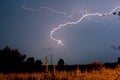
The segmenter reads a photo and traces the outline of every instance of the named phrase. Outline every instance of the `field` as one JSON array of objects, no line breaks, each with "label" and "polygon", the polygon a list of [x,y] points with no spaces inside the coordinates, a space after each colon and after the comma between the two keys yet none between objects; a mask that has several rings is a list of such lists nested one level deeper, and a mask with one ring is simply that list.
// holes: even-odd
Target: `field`
[{"label": "field", "polygon": [[115,68],[117,69],[108,69],[102,68],[99,70],[93,70],[90,72],[86,71],[84,72],[80,72],[82,71],[78,69],[71,71],[58,71],[54,69],[53,72],[49,72],[48,70],[48,72],[32,73],[7,73],[9,74],[0,73],[0,80],[120,80],[120,67]]}]

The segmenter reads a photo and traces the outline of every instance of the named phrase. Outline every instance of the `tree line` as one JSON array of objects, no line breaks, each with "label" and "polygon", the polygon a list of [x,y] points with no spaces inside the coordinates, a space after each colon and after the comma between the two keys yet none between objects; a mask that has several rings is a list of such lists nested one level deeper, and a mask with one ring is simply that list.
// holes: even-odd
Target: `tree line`
[{"label": "tree line", "polygon": [[[33,72],[44,71],[45,69],[43,63],[40,59],[35,60],[34,57],[29,57],[26,59],[27,56],[25,54],[21,54],[18,49],[11,49],[11,48],[7,46],[8,47],[3,48],[5,49],[0,50],[0,72]],[[63,59],[59,59],[58,64],[59,65],[61,66],[64,65],[64,60]]]},{"label": "tree line", "polygon": [[[39,59],[35,60],[34,57],[30,57],[26,58],[28,57],[24,54],[21,54],[18,49],[11,49],[11,48],[7,46],[8,47],[6,47],[1,50],[0,51],[0,72],[6,72],[4,73],[11,72],[41,72],[45,71],[46,67],[45,69],[45,65],[43,65],[43,62]],[[75,70],[76,68],[76,66],[80,66],[79,67],[82,71],[96,69],[100,69],[101,67],[112,68],[116,68],[119,63],[120,66],[120,57],[119,57],[117,62],[111,63],[101,63],[97,62],[96,64],[96,62],[91,64],[84,65],[64,65],[65,63],[63,59],[61,57],[58,61],[58,65],[56,65],[56,69],[59,70]],[[53,69],[53,65],[49,65],[49,70],[52,71]]]}]

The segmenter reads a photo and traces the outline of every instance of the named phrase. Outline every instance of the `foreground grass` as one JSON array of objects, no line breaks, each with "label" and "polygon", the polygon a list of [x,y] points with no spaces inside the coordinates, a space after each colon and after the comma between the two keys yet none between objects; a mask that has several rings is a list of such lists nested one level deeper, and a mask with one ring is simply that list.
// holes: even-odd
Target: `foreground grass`
[{"label": "foreground grass", "polygon": [[0,80],[120,80],[120,66],[119,68],[113,69],[104,69],[104,68],[98,71],[99,70],[94,70],[90,72],[85,71],[85,72],[82,73],[79,69],[72,71],[61,71],[59,72],[57,71],[45,73],[46,72],[36,73],[12,73],[6,74],[0,73]]}]

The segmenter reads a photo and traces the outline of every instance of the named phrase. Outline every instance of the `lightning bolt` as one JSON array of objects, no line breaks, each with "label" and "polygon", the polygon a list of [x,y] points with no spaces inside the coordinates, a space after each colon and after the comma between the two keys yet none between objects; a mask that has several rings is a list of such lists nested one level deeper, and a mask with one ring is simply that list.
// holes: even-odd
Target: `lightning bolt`
[{"label": "lightning bolt", "polygon": [[45,9],[53,12],[60,15],[64,15],[66,17],[70,18],[74,15],[73,11],[72,13],[68,15],[69,14],[65,14],[67,13],[63,11],[58,11],[54,9],[47,7],[40,7],[36,9],[27,7],[28,0],[25,0],[24,3],[25,4],[21,7],[24,9],[34,11],[39,11]]},{"label": "lightning bolt", "polygon": [[[62,41],[62,40],[57,39],[53,37],[53,35],[55,32],[63,27],[67,26],[68,25],[74,25],[79,23],[84,19],[91,16],[96,16],[103,17],[112,15],[113,13],[114,12],[118,9],[120,9],[120,6],[116,7],[109,12],[107,13],[87,13],[87,11],[86,10],[82,11],[79,12],[82,13],[82,17],[80,17],[77,21],[73,22],[69,22],[62,24],[61,24],[57,27],[52,29],[52,31],[50,31],[50,35],[49,33],[50,38],[58,43],[58,44],[63,45],[64,45]],[[64,15],[64,16],[69,18],[73,17],[74,13],[73,12],[69,15],[65,13],[67,12],[62,11],[62,12],[56,10],[48,7],[40,7],[36,9],[27,7],[28,0],[25,0],[24,3],[25,4],[21,7],[24,9],[34,11],[39,11],[43,9],[45,9],[53,12],[60,15]],[[84,14],[84,12],[85,12],[85,13]]]},{"label": "lightning bolt", "polygon": [[63,27],[67,26],[68,25],[74,25],[79,23],[84,19],[91,16],[98,16],[102,17],[112,15],[113,13],[114,12],[118,9],[120,9],[120,5],[119,7],[115,7],[114,9],[107,13],[93,13],[81,15],[83,16],[76,21],[74,22],[68,22],[64,24],[61,24],[57,27],[53,29],[50,33],[50,38],[58,43],[58,44],[63,45],[64,45],[62,41],[62,40],[57,39],[53,37],[53,35],[55,32]]}]

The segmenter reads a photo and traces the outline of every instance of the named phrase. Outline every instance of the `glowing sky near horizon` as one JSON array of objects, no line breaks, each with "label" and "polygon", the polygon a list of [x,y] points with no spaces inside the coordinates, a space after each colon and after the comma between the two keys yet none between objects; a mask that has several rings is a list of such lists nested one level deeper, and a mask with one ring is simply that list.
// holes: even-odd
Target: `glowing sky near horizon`
[{"label": "glowing sky near horizon", "polygon": [[118,0],[111,0],[107,1],[101,0],[90,1],[86,0],[79,0],[71,1],[73,0],[66,1],[62,0],[58,1],[54,0],[52,1],[38,0],[26,0],[18,1],[14,0],[8,1],[1,0],[0,3],[0,22],[1,20],[0,27],[0,48],[3,48],[8,45],[14,48],[18,48],[22,53],[24,53],[29,56],[32,56],[38,59],[38,58],[42,59],[43,62],[44,60],[45,55],[46,56],[50,57],[51,52],[53,55],[54,61],[52,62],[57,63],[57,60],[61,57],[69,64],[82,64],[91,62],[95,61],[108,62],[112,62],[116,61],[118,56],[120,56],[119,51],[115,51],[111,49],[112,44],[113,45],[120,45],[119,31],[120,29],[119,24],[120,26],[120,21],[118,16],[110,15],[112,16],[106,17],[90,16],[85,18],[85,19],[75,25],[69,25],[69,24],[61,29],[57,30],[53,35],[55,39],[59,40],[59,43],[64,42],[65,45],[61,47],[52,40],[51,40],[49,35],[51,31],[57,27],[61,24],[65,24],[68,22],[74,22],[78,20],[87,12],[87,14],[102,13],[108,13],[115,8],[115,7],[120,5],[120,1]]}]

